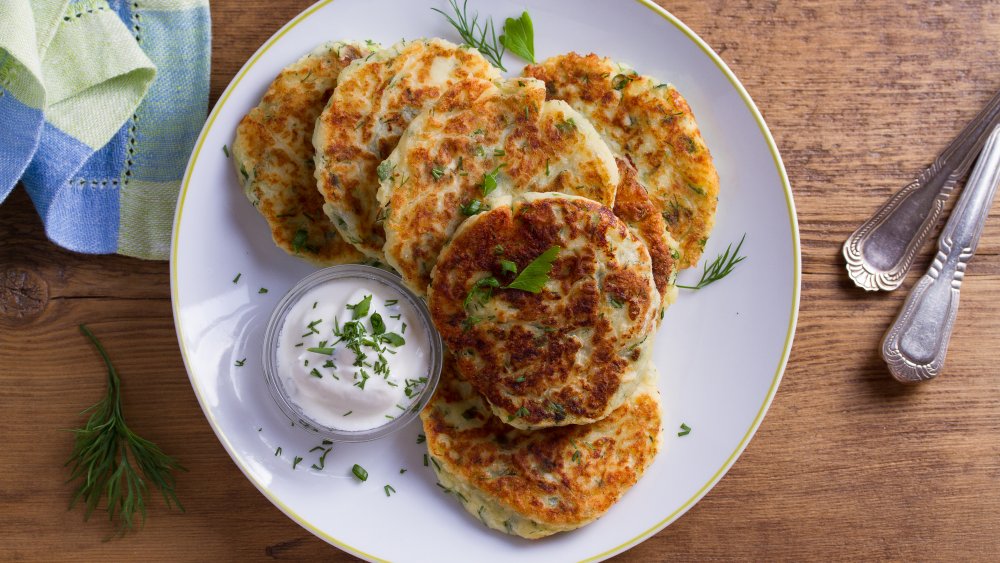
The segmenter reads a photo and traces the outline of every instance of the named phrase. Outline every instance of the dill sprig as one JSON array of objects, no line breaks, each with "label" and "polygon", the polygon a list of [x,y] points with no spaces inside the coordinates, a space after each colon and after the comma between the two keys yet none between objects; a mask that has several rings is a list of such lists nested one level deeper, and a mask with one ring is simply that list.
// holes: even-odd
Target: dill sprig
[{"label": "dill sprig", "polygon": [[81,324],[78,329],[94,344],[108,369],[108,386],[106,394],[99,402],[84,411],[91,413],[84,427],[73,430],[76,435],[72,455],[65,465],[71,466],[71,475],[67,482],[81,480],[70,503],[70,509],[81,499],[86,505],[85,521],[99,504],[102,496],[106,496],[106,508],[110,520],[118,524],[117,536],[122,536],[128,531],[144,523],[146,514],[145,496],[148,482],[161,491],[168,507],[175,506],[184,510],[176,496],[174,470],[186,471],[175,459],[165,454],[153,443],[137,435],[128,428],[123,416],[121,398],[121,381],[103,346],[86,326]]},{"label": "dill sprig", "polygon": [[696,286],[678,285],[676,287],[685,289],[698,290],[724,278],[732,272],[736,265],[747,258],[739,255],[741,248],[746,236],[745,232],[733,252],[732,243],[730,243],[725,252],[714,259],[711,263],[707,263],[704,267],[702,277]]},{"label": "dill sprig", "polygon": [[491,18],[485,18],[481,25],[478,13],[469,18],[467,10],[468,0],[464,1],[460,9],[456,0],[449,0],[455,15],[452,16],[437,8],[431,9],[444,16],[457,31],[465,44],[475,48],[485,56],[491,63],[504,72],[508,70],[502,65],[502,58],[506,50],[506,45],[497,35],[493,22]]}]

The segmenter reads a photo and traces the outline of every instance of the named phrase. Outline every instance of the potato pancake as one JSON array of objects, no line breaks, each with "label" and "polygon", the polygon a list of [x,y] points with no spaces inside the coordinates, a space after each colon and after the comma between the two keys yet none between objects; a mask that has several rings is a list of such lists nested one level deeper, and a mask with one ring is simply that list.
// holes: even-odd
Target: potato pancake
[{"label": "potato pancake", "polygon": [[415,118],[395,149],[380,166],[382,182],[377,196],[384,209],[386,239],[385,260],[398,271],[413,291],[424,294],[440,251],[457,227],[468,217],[509,201],[512,196],[528,192],[556,192],[584,196],[611,208],[620,176],[612,153],[588,121],[562,101],[545,101],[545,84],[532,78],[492,81],[470,79],[455,85],[428,111]]},{"label": "potato pancake", "polygon": [[[427,302],[434,322],[448,348],[455,354],[457,370],[487,399],[494,413],[510,425],[524,429],[591,423],[605,417],[628,399],[639,383],[648,360],[660,307],[648,249],[610,209],[586,198],[554,193],[527,193],[514,200],[513,206],[500,206],[465,221],[439,256]],[[549,275],[536,276],[536,291],[508,287],[532,263],[554,247],[558,247]]]},{"label": "potato pancake", "polygon": [[613,210],[616,216],[628,225],[633,234],[645,244],[650,254],[653,274],[657,289],[661,297],[661,307],[664,309],[675,301],[677,291],[675,285],[677,266],[676,262],[679,257],[676,243],[670,235],[665,222],[651,201],[645,188],[639,183],[634,166],[626,158],[618,157],[617,162],[621,180],[618,187]]},{"label": "potato pancake", "polygon": [[376,194],[379,184],[378,166],[389,154],[412,119],[436,101],[441,94],[453,84],[468,77],[491,79],[499,77],[499,71],[474,49],[458,46],[439,38],[402,42],[357,61],[342,72],[336,89],[317,123],[313,140],[316,155],[315,178],[326,203],[324,209],[343,237],[368,256],[382,261],[384,237]]},{"label": "potato pancake", "polygon": [[534,539],[580,527],[600,517],[636,483],[653,461],[661,446],[661,412],[656,369],[651,363],[644,369],[641,385],[628,401],[601,421],[592,424],[527,431],[512,428],[491,414],[486,404],[469,383],[461,379],[447,360],[436,393],[421,414],[430,458],[441,487],[456,498],[468,512],[490,528],[529,539]]},{"label": "potato pancake", "polygon": [[591,120],[613,152],[631,159],[639,173],[639,180],[649,191],[650,198],[665,220],[673,237],[679,244],[679,268],[687,268],[697,264],[714,224],[719,190],[719,177],[688,103],[673,86],[639,74],[625,66],[592,54],[585,57],[571,52],[525,68],[524,75],[545,81],[550,99],[563,100]]},{"label": "potato pancake", "polygon": [[341,237],[323,211],[323,197],[317,192],[313,171],[314,164],[312,138],[315,123],[336,86],[339,73],[353,61],[368,55],[370,46],[356,43],[333,42],[322,45],[283,70],[267,89],[259,105],[252,109],[238,125],[231,153],[238,177],[248,199],[267,221],[275,244],[287,252],[320,266],[325,266],[362,261],[363,256]]}]

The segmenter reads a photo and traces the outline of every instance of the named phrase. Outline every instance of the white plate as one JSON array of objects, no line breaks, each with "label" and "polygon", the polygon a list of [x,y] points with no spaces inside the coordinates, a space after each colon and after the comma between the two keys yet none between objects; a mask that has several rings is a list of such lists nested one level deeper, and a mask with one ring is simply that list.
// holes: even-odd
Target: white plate
[{"label": "white plate", "polygon": [[[403,37],[439,36],[458,41],[455,33],[431,7],[447,8],[446,0],[340,0],[319,2],[274,34],[238,73],[210,115],[189,164],[177,210],[171,268],[172,295],[177,332],[191,382],[210,424],[240,469],[279,508],[310,531],[342,549],[367,559],[461,561],[547,562],[606,558],[639,543],[681,516],[721,478],[750,440],[776,391],[790,350],[798,308],[800,260],[797,227],[790,188],[775,144],[748,94],[718,56],[680,21],[648,1],[559,0],[475,1],[470,6],[499,21],[527,9],[533,18],[538,59],[570,51],[595,52],[628,63],[641,72],[672,82],[691,104],[722,179],[717,225],[705,252],[711,258],[747,232],[744,253],[749,256],[728,279],[699,292],[682,291],[657,337],[654,359],[662,374],[666,447],[636,487],[598,521],[579,530],[530,543],[487,529],[435,486],[432,471],[422,466],[423,445],[416,444],[419,423],[377,443],[334,446],[322,472],[309,469],[317,455],[308,451],[320,442],[286,421],[267,395],[258,357],[267,316],[282,294],[313,268],[274,247],[265,224],[243,197],[222,146],[230,143],[238,120],[255,104],[278,71],[326,39],[373,39],[387,45]],[[367,468],[370,478],[362,485],[349,474],[355,462]],[[512,73],[521,72],[515,56],[504,58]],[[676,432],[682,421],[693,429],[681,439]],[[290,465],[295,455],[305,459],[294,471]],[[697,280],[698,272],[686,272],[681,280]],[[387,499],[384,484],[398,491]]]}]

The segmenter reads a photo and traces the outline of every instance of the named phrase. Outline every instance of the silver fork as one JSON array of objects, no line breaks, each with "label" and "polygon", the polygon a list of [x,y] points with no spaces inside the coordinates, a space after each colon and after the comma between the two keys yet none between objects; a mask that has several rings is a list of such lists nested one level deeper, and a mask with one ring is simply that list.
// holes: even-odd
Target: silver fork
[{"label": "silver fork", "polygon": [[929,270],[913,288],[898,316],[883,339],[882,353],[893,376],[901,382],[918,382],[936,377],[942,369],[959,303],[959,293],[967,264],[975,251],[1000,181],[1000,125],[990,134],[980,157],[938,241],[938,252]]},{"label": "silver fork", "polygon": [[935,227],[943,211],[947,200],[956,183],[969,169],[984,145],[987,137],[1000,120],[1000,92],[998,92],[981,111],[918,178],[898,192],[848,238],[843,247],[849,275],[858,286],[870,291],[893,290],[899,287],[911,266],[914,258]]}]

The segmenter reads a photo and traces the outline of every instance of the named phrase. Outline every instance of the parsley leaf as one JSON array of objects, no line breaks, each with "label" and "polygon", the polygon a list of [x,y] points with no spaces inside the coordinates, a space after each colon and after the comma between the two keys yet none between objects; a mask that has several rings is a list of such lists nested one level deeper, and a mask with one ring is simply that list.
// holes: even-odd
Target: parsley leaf
[{"label": "parsley leaf", "polygon": [[507,49],[524,59],[532,63],[536,62],[534,57],[533,28],[532,22],[529,15],[525,10],[519,18],[507,18],[503,28],[504,34],[500,35],[500,40]]},{"label": "parsley leaf", "polygon": [[490,172],[484,175],[481,187],[483,196],[487,196],[497,188],[497,176],[502,165],[495,168]]},{"label": "parsley leaf", "polygon": [[481,200],[475,199],[468,203],[460,205],[459,209],[462,214],[466,216],[471,216],[475,215],[479,213],[483,210],[483,206]]},{"label": "parsley leaf", "polygon": [[549,278],[553,263],[561,249],[558,245],[554,245],[540,255],[527,265],[524,268],[510,284],[506,286],[506,289],[517,289],[534,293],[539,293]]},{"label": "parsley leaf", "polygon": [[381,340],[395,347],[401,346],[405,344],[405,339],[399,335],[393,332],[389,332],[381,335]]},{"label": "parsley leaf", "polygon": [[359,302],[355,304],[350,304],[346,306],[353,311],[352,318],[354,320],[360,319],[368,315],[372,299],[372,295],[368,295]]},{"label": "parsley leaf", "polygon": [[386,327],[385,323],[380,314],[376,313],[373,313],[370,318],[373,334],[378,335],[385,333]]}]

